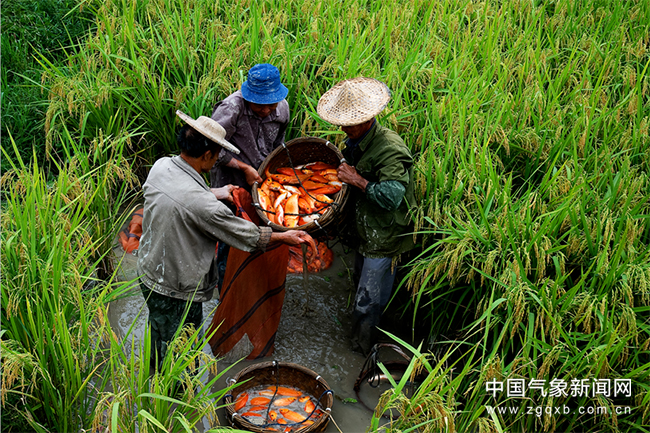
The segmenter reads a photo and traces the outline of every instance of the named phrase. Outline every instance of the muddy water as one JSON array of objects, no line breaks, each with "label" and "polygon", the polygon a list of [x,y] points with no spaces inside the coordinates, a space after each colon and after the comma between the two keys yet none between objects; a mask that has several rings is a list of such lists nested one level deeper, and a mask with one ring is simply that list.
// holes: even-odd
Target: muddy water
[{"label": "muddy water", "polygon": [[[353,254],[343,254],[342,248],[335,248],[335,259],[331,268],[320,273],[308,275],[308,285],[304,285],[303,275],[287,274],[286,292],[281,321],[277,333],[274,353],[265,359],[253,361],[240,361],[233,368],[233,374],[250,365],[263,361],[293,362],[308,367],[323,377],[334,391],[335,399],[331,414],[333,421],[329,423],[326,432],[343,432],[348,433],[365,432],[370,424],[372,413],[361,404],[353,401],[358,399],[353,387],[366,358],[350,349],[349,333],[351,316],[350,304],[355,294],[348,272],[353,263]],[[109,309],[109,319],[115,330],[124,335],[133,324],[133,337],[140,340],[144,334],[148,312],[140,291],[135,289],[134,296],[113,302]],[[121,278],[132,279],[137,277],[135,269],[137,257],[123,253],[120,247],[114,249],[115,256],[122,258]],[[378,391],[365,386],[361,389],[363,401],[370,407],[374,407],[379,395]],[[204,318],[211,318],[210,314],[219,302],[214,299],[204,304]],[[224,410],[220,414],[220,424],[228,425]],[[231,365],[220,359],[218,365],[220,370]],[[216,386],[226,387],[225,380]]]}]

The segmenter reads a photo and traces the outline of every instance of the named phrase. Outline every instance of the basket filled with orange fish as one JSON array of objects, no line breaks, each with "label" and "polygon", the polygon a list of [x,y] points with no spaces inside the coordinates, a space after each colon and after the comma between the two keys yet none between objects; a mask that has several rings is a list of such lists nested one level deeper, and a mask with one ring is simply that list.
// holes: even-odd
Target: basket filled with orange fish
[{"label": "basket filled with orange fish", "polygon": [[323,432],[327,426],[333,402],[333,393],[324,379],[311,370],[301,365],[290,363],[265,362],[247,367],[238,373],[233,380],[234,384],[241,383],[233,389],[232,393],[225,397],[226,408],[230,422],[235,428],[249,431],[266,433],[275,432],[292,433]]},{"label": "basket filled with orange fish", "polygon": [[264,223],[279,231],[284,231],[297,228],[316,234],[320,229],[327,234],[327,227],[341,219],[348,195],[348,186],[339,181],[337,174],[337,168],[343,159],[341,152],[331,142],[315,137],[302,137],[291,140],[284,145],[277,148],[267,157],[258,170],[263,180],[262,184],[255,184],[252,189],[252,198],[258,214]]}]

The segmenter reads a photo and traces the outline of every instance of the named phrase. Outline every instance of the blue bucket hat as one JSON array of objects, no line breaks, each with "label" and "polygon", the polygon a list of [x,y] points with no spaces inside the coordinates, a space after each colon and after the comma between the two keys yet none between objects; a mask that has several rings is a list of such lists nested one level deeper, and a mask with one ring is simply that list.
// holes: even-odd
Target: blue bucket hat
[{"label": "blue bucket hat", "polygon": [[243,98],[248,101],[257,104],[272,104],[277,103],[285,99],[288,93],[288,89],[281,83],[278,69],[274,66],[270,64],[257,64],[250,69],[248,75],[248,79],[242,84],[241,91]]}]

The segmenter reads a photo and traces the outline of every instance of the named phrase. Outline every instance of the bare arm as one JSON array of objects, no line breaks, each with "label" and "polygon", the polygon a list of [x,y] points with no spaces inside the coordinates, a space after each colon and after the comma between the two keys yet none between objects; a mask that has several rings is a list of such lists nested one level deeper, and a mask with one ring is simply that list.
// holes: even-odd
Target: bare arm
[{"label": "bare arm", "polygon": [[273,232],[271,235],[271,242],[279,242],[290,245],[299,245],[303,243],[314,243],[313,239],[307,232],[300,230],[291,230],[284,232]]},{"label": "bare arm", "polygon": [[357,172],[356,168],[345,163],[342,163],[338,169],[338,177],[340,181],[356,187],[361,189],[364,193],[369,182],[369,181],[364,178]]},{"label": "bare arm", "polygon": [[249,165],[243,162],[236,159],[237,158],[233,158],[225,165],[228,167],[242,171],[245,175],[247,183],[252,186],[254,182],[260,183],[263,181],[256,169]]},{"label": "bare arm", "polygon": [[219,188],[210,188],[211,192],[213,193],[218,200],[224,200],[233,203],[234,201],[232,193],[234,190],[240,188],[237,186],[229,184]]}]

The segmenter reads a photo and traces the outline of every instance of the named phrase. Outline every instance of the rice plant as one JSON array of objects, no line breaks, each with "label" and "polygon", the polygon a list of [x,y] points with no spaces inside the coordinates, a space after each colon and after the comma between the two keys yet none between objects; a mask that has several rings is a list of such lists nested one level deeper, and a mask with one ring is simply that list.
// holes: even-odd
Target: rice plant
[{"label": "rice plant", "polygon": [[[80,149],[99,136],[132,137],[124,153],[141,156],[149,164],[159,155],[174,152],[175,109],[180,108],[194,116],[209,115],[213,104],[240,87],[250,66],[264,61],[277,65],[289,90],[292,119],[287,138],[317,134],[339,144],[344,136],[316,116],[315,107],[320,95],[340,79],[363,75],[386,81],[394,96],[380,120],[400,133],[417,156],[414,179],[419,200],[412,213],[419,248],[399,289],[409,291],[412,326],[428,336],[430,349],[440,348],[460,359],[453,372],[415,355],[432,377],[417,397],[424,407],[445,408],[418,412],[416,424],[407,415],[384,427],[387,431],[446,430],[467,431],[648,431],[650,422],[648,376],[650,369],[650,211],[650,77],[650,5],[647,1],[595,2],[560,0],[549,2],[510,0],[501,2],[465,0],[372,2],[363,0],[317,1],[240,0],[236,1],[111,0],[95,6],[96,30],[70,54],[65,68],[40,58],[50,99],[45,130],[53,153],[64,155],[58,136],[80,136]],[[529,401],[536,407],[605,407],[611,410],[597,416],[543,414],[530,416],[521,413],[529,400],[505,400],[486,393],[486,382],[497,379],[549,380],[554,379],[629,379],[633,385],[632,397],[624,402],[608,397],[549,398],[538,394]],[[395,393],[377,410],[393,405],[406,414],[414,406]],[[612,408],[629,404],[633,412],[618,416]],[[487,411],[508,406],[520,409],[516,412]],[[448,424],[438,424],[444,411]]]},{"label": "rice plant", "polygon": [[[2,385],[0,395],[4,414],[10,412],[14,418],[11,422],[39,432],[72,431],[111,426],[112,431],[167,425],[167,431],[192,431],[205,417],[215,425],[215,404],[227,390],[212,393],[211,386],[225,372],[216,372],[216,360],[200,351],[198,332],[182,334],[177,338],[160,374],[149,376],[149,339],[145,337],[145,348],[137,347],[132,339],[118,337],[112,330],[107,317],[108,302],[127,294],[133,282],[117,282],[112,271],[106,280],[99,278],[97,272],[124,218],[120,207],[129,204],[129,183],[134,177],[121,153],[126,138],[99,137],[90,145],[91,151],[84,151],[71,136],[61,147],[67,151],[66,160],[59,162],[59,175],[54,182],[47,182],[44,171],[35,158],[30,166],[8,157],[13,168],[2,175],[3,210],[1,219],[3,286],[1,301]],[[173,397],[178,393],[177,381],[183,381],[186,391],[178,395],[182,403]],[[188,365],[198,365],[193,374],[183,373]],[[206,384],[202,377],[210,370],[213,376]],[[11,425],[3,424],[3,428],[11,429]]]}]

